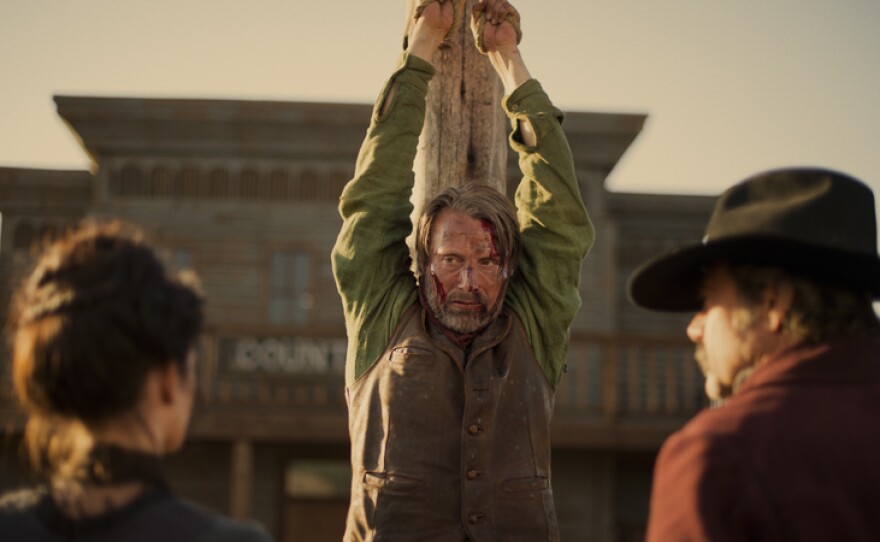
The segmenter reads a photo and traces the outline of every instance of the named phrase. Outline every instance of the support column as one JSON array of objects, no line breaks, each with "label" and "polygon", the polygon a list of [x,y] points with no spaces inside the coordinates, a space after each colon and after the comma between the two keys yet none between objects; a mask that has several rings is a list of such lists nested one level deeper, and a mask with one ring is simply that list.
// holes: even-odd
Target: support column
[{"label": "support column", "polygon": [[237,519],[246,519],[250,517],[251,511],[251,502],[254,472],[253,457],[253,443],[247,439],[238,439],[232,443],[231,466],[230,517]]}]

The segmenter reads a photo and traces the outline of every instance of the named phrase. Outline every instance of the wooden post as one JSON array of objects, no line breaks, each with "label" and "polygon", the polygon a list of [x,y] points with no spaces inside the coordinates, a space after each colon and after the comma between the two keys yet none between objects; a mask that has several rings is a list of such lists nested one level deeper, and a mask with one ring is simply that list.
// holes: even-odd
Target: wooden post
[{"label": "wooden post", "polygon": [[230,501],[230,516],[237,519],[245,519],[250,517],[253,476],[253,451],[252,444],[248,439],[241,438],[235,440],[232,444]]},{"label": "wooden post", "polygon": [[[418,217],[426,201],[448,186],[459,186],[473,180],[490,185],[502,192],[506,192],[507,133],[509,124],[501,108],[503,87],[488,59],[475,48],[473,36],[470,29],[471,9],[476,0],[467,0],[462,22],[454,35],[449,37],[432,60],[437,72],[428,89],[426,119],[414,165],[415,185],[412,201],[415,207],[414,217]],[[410,24],[418,0],[408,0],[408,20]]]},{"label": "wooden post", "polygon": [[619,364],[620,358],[619,353],[622,347],[620,342],[616,341],[603,341],[601,350],[602,370],[602,405],[605,423],[611,426],[616,425],[620,417],[618,392]]}]

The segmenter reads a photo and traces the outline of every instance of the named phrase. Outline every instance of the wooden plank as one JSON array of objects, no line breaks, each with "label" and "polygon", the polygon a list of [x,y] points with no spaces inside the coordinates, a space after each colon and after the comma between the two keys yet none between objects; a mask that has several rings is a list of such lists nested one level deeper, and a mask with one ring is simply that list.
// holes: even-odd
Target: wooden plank
[{"label": "wooden plank", "polygon": [[237,519],[248,519],[250,515],[253,481],[253,445],[248,439],[239,438],[232,443],[231,465],[230,516]]},{"label": "wooden plank", "polygon": [[602,396],[603,411],[605,419],[610,421],[616,419],[619,415],[618,386],[619,363],[618,354],[619,351],[618,346],[611,343],[604,343],[602,346],[602,376],[603,380],[602,389],[603,398]]},{"label": "wooden plank", "polygon": [[651,345],[644,349],[645,353],[645,358],[646,374],[644,379],[646,390],[646,404],[645,411],[650,415],[655,415],[659,413],[660,409],[659,405],[660,389],[662,382],[658,380],[657,357],[657,346]]},{"label": "wooden plank", "polygon": [[683,383],[676,378],[676,367],[678,367],[678,361],[675,355],[675,347],[666,347],[664,359],[665,363],[665,373],[664,377],[665,383],[665,404],[664,413],[671,415],[677,413],[681,409],[677,390],[681,387],[683,387]]}]

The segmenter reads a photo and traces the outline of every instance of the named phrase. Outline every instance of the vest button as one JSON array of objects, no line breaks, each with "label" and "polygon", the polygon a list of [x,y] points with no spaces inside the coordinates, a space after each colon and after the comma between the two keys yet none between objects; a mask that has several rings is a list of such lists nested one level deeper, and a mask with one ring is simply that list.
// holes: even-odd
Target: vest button
[{"label": "vest button", "polygon": [[468,433],[472,435],[476,435],[480,431],[480,427],[476,424],[472,424],[468,426]]},{"label": "vest button", "polygon": [[468,522],[471,524],[475,524],[479,521],[482,516],[479,515],[475,513],[472,513],[468,515]]},{"label": "vest button", "polygon": [[478,478],[480,474],[477,470],[472,469],[467,471],[466,475],[469,481],[470,480],[474,480]]}]

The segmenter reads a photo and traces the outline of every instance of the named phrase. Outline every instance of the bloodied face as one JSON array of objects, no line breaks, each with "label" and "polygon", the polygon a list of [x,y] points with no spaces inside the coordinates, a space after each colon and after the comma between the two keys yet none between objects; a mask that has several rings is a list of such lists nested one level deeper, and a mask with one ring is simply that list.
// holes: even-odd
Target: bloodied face
[{"label": "bloodied face", "polygon": [[491,225],[461,212],[445,209],[435,219],[432,230],[428,266],[426,270],[426,295],[429,306],[439,321],[450,330],[460,333],[472,333],[484,327],[498,315],[502,305],[501,300],[506,273],[496,247],[495,237]]}]

